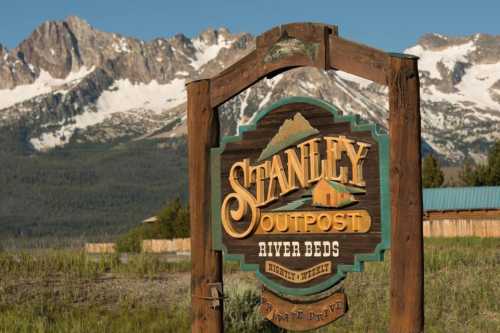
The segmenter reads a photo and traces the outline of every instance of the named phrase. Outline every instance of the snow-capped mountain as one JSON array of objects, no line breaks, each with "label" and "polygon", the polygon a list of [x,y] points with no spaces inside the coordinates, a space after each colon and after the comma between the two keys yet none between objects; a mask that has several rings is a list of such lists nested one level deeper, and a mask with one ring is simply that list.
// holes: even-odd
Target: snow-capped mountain
[{"label": "snow-capped mountain", "polygon": [[[109,142],[115,140],[133,140],[182,136],[186,133],[185,118],[186,91],[184,85],[188,80],[214,75],[255,48],[255,38],[246,33],[232,34],[226,29],[208,29],[195,38],[188,38],[181,34],[168,38],[160,38],[147,42],[113,33],[98,31],[80,18],[70,17],[64,21],[45,22],[13,50],[8,50],[0,44],[0,127],[21,131],[24,144],[41,151],[72,143]],[[467,157],[480,158],[493,140],[500,138],[500,36],[478,35],[456,38],[434,35],[425,35],[416,45],[405,51],[419,56],[422,88],[422,134],[429,147],[449,161],[457,162]],[[235,133],[237,126],[250,120],[257,110],[285,96],[304,95],[319,97],[333,103],[346,113],[355,113],[386,126],[388,104],[386,88],[340,71],[326,72],[308,68],[293,70],[268,80],[263,80],[225,104],[221,108],[222,127],[224,134]]]},{"label": "snow-capped mountain", "polygon": [[436,34],[431,34],[423,36],[417,45],[405,51],[420,57],[419,66],[421,80],[422,116],[422,131],[424,139],[439,153],[455,161],[460,160],[467,156],[474,158],[480,158],[484,153],[484,148],[493,141],[500,139],[500,36],[494,36],[481,34],[465,37],[448,37]]}]

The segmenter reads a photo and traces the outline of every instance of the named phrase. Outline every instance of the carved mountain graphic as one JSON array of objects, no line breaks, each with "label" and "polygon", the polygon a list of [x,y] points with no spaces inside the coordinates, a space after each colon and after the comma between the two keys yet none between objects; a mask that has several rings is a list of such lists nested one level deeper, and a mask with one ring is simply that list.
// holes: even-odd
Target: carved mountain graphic
[{"label": "carved mountain graphic", "polygon": [[261,153],[257,161],[259,162],[294,144],[299,141],[311,135],[319,133],[317,129],[313,128],[310,124],[300,113],[296,113],[292,119],[287,119],[279,129],[278,132],[271,140]]},{"label": "carved mountain graphic", "polygon": [[304,42],[297,38],[289,37],[285,31],[277,43],[272,46],[268,51],[264,59],[264,63],[270,63],[281,59],[294,54],[301,54],[305,55],[313,61],[316,57],[319,47],[319,43],[308,43]]}]

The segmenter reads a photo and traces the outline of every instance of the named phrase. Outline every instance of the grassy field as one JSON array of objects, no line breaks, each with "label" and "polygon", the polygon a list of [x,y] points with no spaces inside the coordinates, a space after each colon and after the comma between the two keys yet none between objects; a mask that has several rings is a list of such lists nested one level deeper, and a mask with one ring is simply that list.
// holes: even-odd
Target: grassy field
[{"label": "grassy field", "polygon": [[[38,250],[29,252],[0,252],[0,332],[189,332],[189,262],[165,263],[156,257],[140,255],[130,256],[125,264],[116,256],[89,258],[84,253],[73,250]],[[426,332],[500,332],[500,239],[425,239],[425,300]],[[318,332],[386,332],[388,323],[389,259],[389,255],[384,263],[368,264],[364,274],[351,274],[343,283],[348,296],[350,309],[347,315]],[[227,332],[278,332],[269,323],[262,320],[256,310],[259,302],[259,288],[252,274],[238,272],[234,265],[227,265],[225,275],[225,323]]]}]

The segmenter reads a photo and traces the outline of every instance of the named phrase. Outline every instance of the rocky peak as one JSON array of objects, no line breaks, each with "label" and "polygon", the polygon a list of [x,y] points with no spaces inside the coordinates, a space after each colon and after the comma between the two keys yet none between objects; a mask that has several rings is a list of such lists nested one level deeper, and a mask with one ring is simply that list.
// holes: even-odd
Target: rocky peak
[{"label": "rocky peak", "polygon": [[[185,81],[212,76],[255,49],[255,38],[248,33],[231,34],[227,28],[207,29],[192,39],[180,34],[167,38],[157,38],[147,42],[117,34],[99,31],[82,19],[72,16],[62,21],[48,22],[41,25],[15,49],[10,51],[0,45],[0,123],[24,123],[27,129],[25,135],[37,150],[66,144],[70,138],[76,142],[98,142],[121,137],[147,136],[151,133],[161,133],[168,137],[185,134]],[[422,131],[424,138],[437,153],[457,161],[470,154],[480,154],[498,131],[495,120],[500,118],[500,37],[483,34],[461,37],[452,37],[428,33],[420,39],[418,44],[405,52],[420,56],[419,67],[422,79]],[[366,118],[383,124],[387,116],[387,98],[385,89],[345,73],[298,69],[269,80],[263,80],[222,106],[221,120],[229,124],[226,128],[235,129],[237,124],[252,118],[255,111],[280,98],[292,95],[312,95],[330,101],[346,111],[361,114]],[[5,88],[17,88],[14,93]]]},{"label": "rocky peak", "polygon": [[13,51],[25,63],[35,68],[46,71],[54,78],[65,78],[72,72],[78,71],[83,68],[88,69],[102,66],[109,61],[134,52],[141,53],[144,43],[134,38],[125,37],[119,34],[103,32],[93,28],[84,20],[75,16],[71,16],[63,21],[49,21],[42,24]]},{"label": "rocky peak", "polygon": [[477,34],[472,37],[474,41],[475,48],[471,54],[471,60],[478,64],[492,64],[500,62],[500,35]]},{"label": "rocky peak", "polygon": [[241,38],[243,34],[232,34],[226,27],[222,27],[217,29],[209,28],[203,31],[196,37],[192,39],[192,41],[195,47],[198,48],[203,45],[205,47],[213,46],[217,45],[221,47],[229,47],[236,41]]},{"label": "rocky peak", "polygon": [[65,20],[65,21],[73,32],[77,33],[79,31],[87,31],[94,30],[90,24],[85,20],[84,19],[77,16],[68,16]]},{"label": "rocky peak", "polygon": [[65,78],[70,72],[78,70],[83,64],[83,60],[80,58],[78,41],[66,22],[56,21],[49,21],[42,24],[26,39],[14,50],[18,57],[25,63],[47,71],[53,78]]},{"label": "rocky peak", "polygon": [[223,38],[227,37],[227,30],[222,30],[221,32],[218,30],[212,28],[208,28],[200,33],[198,37],[199,40],[207,44],[213,45],[214,44],[218,44],[220,35]]},{"label": "rocky peak", "polygon": [[170,42],[174,44],[186,44],[190,42],[190,39],[183,34],[182,33],[178,33],[169,39]]},{"label": "rocky peak", "polygon": [[9,56],[9,52],[7,48],[5,47],[0,43],[0,67],[5,63],[8,61]]},{"label": "rocky peak", "polygon": [[439,51],[454,50],[467,56],[468,60],[474,63],[481,64],[489,64],[498,63],[500,60],[500,35],[492,35],[481,33],[466,36],[452,37],[432,33],[430,34],[426,34],[419,39],[417,45],[411,49],[414,49],[419,47],[424,50],[435,51]]},{"label": "rocky peak", "polygon": [[192,41],[188,37],[183,34],[179,33],[180,34],[177,34],[173,37],[168,39],[168,41],[170,45],[173,49],[175,51],[180,51],[180,55],[186,56],[189,57],[193,57],[196,51],[194,47],[193,46]]},{"label": "rocky peak", "polygon": [[404,51],[420,57],[419,66],[421,73],[422,80],[429,86],[434,86],[438,91],[446,93],[457,93],[459,85],[471,66],[478,63],[484,63],[486,53],[492,61],[492,56],[497,59],[491,62],[496,63],[500,61],[499,51],[491,53],[484,41],[486,39],[485,35],[477,34],[469,36],[451,37],[434,33],[424,35],[415,46]]},{"label": "rocky peak", "polygon": [[446,47],[448,43],[448,38],[449,37],[434,33],[429,33],[425,34],[418,40],[417,45],[421,45],[423,48],[428,49],[438,49],[444,47]]},{"label": "rocky peak", "polygon": [[20,84],[27,84],[32,83],[36,76],[36,69],[28,64],[21,58],[17,57],[13,52],[6,49],[5,47],[1,46],[0,49],[0,89],[10,89]]}]

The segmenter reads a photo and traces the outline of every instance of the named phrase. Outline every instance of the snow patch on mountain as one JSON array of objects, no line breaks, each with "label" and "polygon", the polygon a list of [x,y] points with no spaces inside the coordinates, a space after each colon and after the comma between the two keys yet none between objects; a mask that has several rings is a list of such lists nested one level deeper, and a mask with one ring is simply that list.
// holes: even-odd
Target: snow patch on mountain
[{"label": "snow patch on mountain", "polygon": [[463,96],[465,100],[474,101],[478,106],[495,110],[500,114],[500,104],[492,99],[489,90],[500,78],[500,62],[493,64],[478,64],[467,70],[465,75],[457,87],[460,91],[459,95]]},{"label": "snow patch on mountain", "polygon": [[38,78],[31,84],[17,86],[12,89],[4,89],[0,90],[0,110],[41,95],[45,94],[58,92],[65,94],[67,85],[76,85],[85,77],[89,74],[94,71],[94,67],[89,68],[85,67],[81,67],[78,71],[72,72],[64,79],[54,78],[48,72],[41,70]]},{"label": "snow patch on mountain", "polygon": [[[458,91],[451,93],[445,93],[441,91],[434,85],[430,85],[423,89],[422,96],[425,101],[430,102],[445,102],[453,104],[459,104],[464,107],[472,107],[478,109],[488,109],[497,114],[497,120],[500,119],[500,103],[496,102],[492,97],[490,91],[491,86],[500,79],[500,62],[495,64],[478,64],[466,70],[465,74],[461,81],[455,87]],[[492,117],[490,113],[481,112],[478,116]]]},{"label": "snow patch on mountain", "polygon": [[97,108],[102,113],[109,114],[126,111],[132,109],[147,109],[158,113],[167,110],[185,102],[187,98],[186,96],[185,83],[184,79],[176,78],[167,84],[159,84],[155,79],[149,83],[143,83],[133,84],[127,79],[117,80],[109,90],[103,92],[97,102]]},{"label": "snow patch on mountain", "polygon": [[[141,139],[185,134],[185,105],[186,99],[185,82],[202,77],[211,77],[250,52],[255,46],[255,38],[247,34],[233,35],[226,29],[208,29],[195,38],[189,38],[181,34],[168,38],[159,38],[150,42],[99,31],[80,19],[70,17],[67,22],[51,22],[44,24],[14,50],[9,51],[0,45],[0,120],[0,125],[9,126],[22,122],[28,138],[36,149],[45,150],[68,143],[104,142],[120,139]],[[429,34],[421,37],[417,45],[405,51],[420,57],[422,134],[428,146],[447,160],[458,163],[469,156],[477,157],[485,152],[493,140],[500,137],[500,37],[485,34],[457,37]],[[387,127],[388,107],[388,88],[342,71],[320,71],[308,68],[291,70],[271,80],[262,80],[221,106],[221,121],[225,121],[224,134],[234,134],[239,126],[254,118],[258,111],[272,103],[289,96],[312,96],[333,103],[346,114],[356,114]]]},{"label": "snow patch on mountain", "polygon": [[374,83],[371,81],[352,74],[338,70],[338,71],[335,72],[336,75],[342,79],[345,80],[358,84],[361,89],[367,88],[370,84]]},{"label": "snow patch on mountain", "polygon": [[140,112],[150,111],[158,114],[173,108],[186,101],[185,80],[181,79],[175,79],[167,84],[160,84],[154,80],[146,84],[142,83],[136,84],[131,83],[128,79],[116,80],[109,90],[103,92],[97,101],[95,111],[88,108],[81,114],[72,117],[69,121],[65,120],[57,124],[52,124],[60,128],[50,133],[44,133],[38,137],[30,139],[31,143],[36,150],[44,151],[67,144],[77,129],[83,130],[91,126],[99,124],[108,119],[113,115],[119,113],[125,113],[134,116],[139,116]]},{"label": "snow patch on mountain", "polygon": [[214,59],[223,48],[229,48],[233,42],[220,35],[219,35],[216,43],[212,44],[208,43],[204,40],[200,38],[195,38],[192,42],[194,47],[196,51],[194,58],[191,62],[191,65],[196,71],[211,60]]},{"label": "snow patch on mountain", "polygon": [[126,39],[122,37],[122,38],[119,39],[118,42],[114,42],[112,45],[115,52],[120,53],[128,53],[131,51],[128,44]]},{"label": "snow patch on mountain", "polygon": [[265,84],[266,84],[269,89],[268,93],[266,95],[261,101],[259,105],[258,109],[261,109],[269,103],[271,99],[272,93],[273,95],[273,90],[283,77],[283,74],[280,74],[270,79],[264,79]]},{"label": "snow patch on mountain", "polygon": [[460,61],[465,63],[469,54],[475,50],[476,46],[473,40],[465,43],[436,50],[427,49],[421,45],[417,45],[406,50],[404,52],[419,57],[419,70],[428,72],[431,79],[443,79],[442,75],[438,69],[437,65],[440,63],[444,65],[449,71],[452,71],[456,63]]}]

